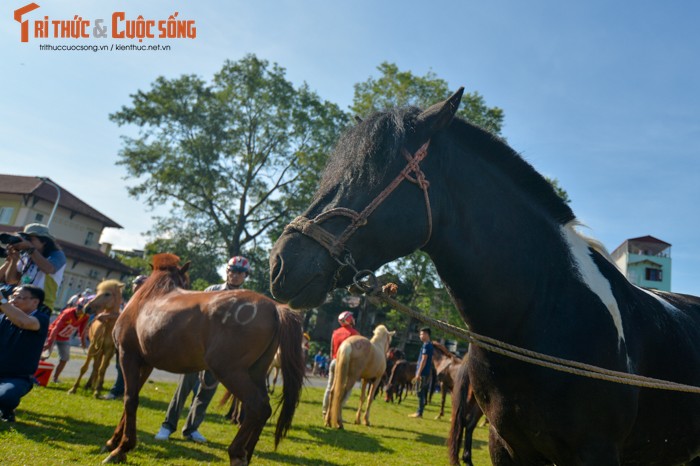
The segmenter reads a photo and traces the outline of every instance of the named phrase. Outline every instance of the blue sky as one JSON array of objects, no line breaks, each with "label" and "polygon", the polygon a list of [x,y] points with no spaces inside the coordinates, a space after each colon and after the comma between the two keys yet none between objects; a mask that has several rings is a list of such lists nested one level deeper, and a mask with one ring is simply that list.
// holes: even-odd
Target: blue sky
[{"label": "blue sky", "polygon": [[287,68],[287,77],[297,85],[305,81],[324,98],[347,108],[353,96],[353,85],[374,75],[381,61],[388,61],[421,76],[430,70],[456,87],[482,93],[488,105],[505,109],[504,136],[539,172],[558,179],[572,199],[573,212],[590,228],[585,232],[601,240],[611,251],[627,238],[650,234],[673,244],[673,291],[700,295],[700,222],[696,206],[700,200],[700,60],[699,3],[688,0],[672,2],[450,1],[256,1],[55,1],[35,0],[41,8],[26,16],[32,22],[48,14],[51,19],[110,18],[113,11],[125,11],[128,18],[165,19],[177,10],[179,19],[196,20],[197,39],[168,39],[146,42],[172,46],[170,52],[76,52],[39,50],[39,45],[137,43],[110,39],[31,39],[27,44],[20,43],[20,25],[11,18],[14,10],[30,2],[11,0],[0,9],[0,55],[3,60],[0,94],[0,156],[3,174],[46,175],[125,227],[102,237],[120,247],[141,247],[152,213],[126,193],[123,169],[115,165],[122,135],[134,130],[115,126],[107,116],[130,102],[129,94],[148,88],[156,77],[196,74],[209,80],[226,59],[238,60],[249,52]]}]

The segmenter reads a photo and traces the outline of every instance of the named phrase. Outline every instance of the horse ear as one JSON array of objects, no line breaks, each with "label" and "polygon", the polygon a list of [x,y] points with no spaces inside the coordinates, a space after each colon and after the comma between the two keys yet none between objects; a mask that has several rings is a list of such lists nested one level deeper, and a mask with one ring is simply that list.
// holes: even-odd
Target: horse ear
[{"label": "horse ear", "polygon": [[180,269],[181,274],[182,273],[186,273],[188,270],[191,264],[191,261],[187,261]]},{"label": "horse ear", "polygon": [[396,331],[389,331],[388,333],[392,338],[396,333]]},{"label": "horse ear", "polygon": [[456,113],[460,103],[464,91],[464,87],[460,87],[453,95],[446,100],[433,105],[421,113],[417,118],[416,127],[416,131],[421,137],[421,139],[428,139],[437,132],[445,128],[450,124]]}]

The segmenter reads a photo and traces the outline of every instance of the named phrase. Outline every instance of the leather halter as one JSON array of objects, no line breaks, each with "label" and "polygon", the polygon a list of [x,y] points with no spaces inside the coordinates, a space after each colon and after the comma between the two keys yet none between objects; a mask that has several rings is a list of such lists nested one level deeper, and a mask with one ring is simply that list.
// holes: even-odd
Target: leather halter
[{"label": "leather halter", "polygon": [[[350,237],[361,227],[367,224],[368,218],[377,207],[399,186],[403,180],[407,180],[419,186],[424,194],[428,223],[428,228],[426,240],[420,247],[425,246],[431,238],[432,230],[432,215],[428,191],[429,183],[419,165],[422,160],[428,155],[429,140],[412,155],[403,147],[402,152],[407,161],[407,165],[391,183],[360,213],[348,208],[338,207],[322,212],[312,220],[300,215],[285,227],[285,233],[296,231],[313,239],[323,246],[339,264],[351,266],[357,273],[351,253],[346,248],[346,244]],[[352,221],[339,236],[335,236],[322,227],[320,223],[333,216],[342,216],[347,217]]]}]

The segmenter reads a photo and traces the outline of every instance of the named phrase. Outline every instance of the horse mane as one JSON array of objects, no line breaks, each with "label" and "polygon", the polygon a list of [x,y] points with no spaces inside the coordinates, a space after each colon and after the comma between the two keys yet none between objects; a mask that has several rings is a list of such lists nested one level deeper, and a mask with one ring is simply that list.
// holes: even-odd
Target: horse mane
[{"label": "horse mane", "polygon": [[157,269],[153,271],[147,280],[140,287],[128,303],[129,307],[133,306],[140,307],[146,301],[158,296],[161,296],[170,292],[179,287],[178,286],[172,275],[179,272],[176,266],[171,268]]},{"label": "horse mane", "polygon": [[399,153],[404,144],[406,135],[406,129],[412,127],[403,121],[414,121],[420,110],[414,107],[407,108],[396,108],[374,114],[365,119],[361,124],[351,126],[345,129],[339,138],[324,170],[316,197],[320,197],[331,191],[336,185],[341,186],[350,184],[363,186],[369,188],[374,186],[383,179],[391,159]]},{"label": "horse mane", "polygon": [[[349,127],[343,132],[338,140],[322,176],[316,199],[328,194],[336,187],[352,184],[367,188],[371,188],[384,178],[386,171],[396,157],[401,157],[401,150],[404,146],[407,134],[412,130],[421,111],[417,106],[391,109],[373,114],[360,124]],[[489,165],[508,175],[518,189],[529,195],[551,215],[559,224],[565,224],[575,219],[573,212],[567,203],[560,198],[550,183],[502,139],[484,129],[455,116],[449,130],[461,150],[469,150],[470,155],[478,157]],[[431,145],[446,145],[447,141],[443,138],[433,138]],[[449,167],[452,173],[459,173],[460,169]],[[450,163],[443,158],[437,162],[441,164]]]}]

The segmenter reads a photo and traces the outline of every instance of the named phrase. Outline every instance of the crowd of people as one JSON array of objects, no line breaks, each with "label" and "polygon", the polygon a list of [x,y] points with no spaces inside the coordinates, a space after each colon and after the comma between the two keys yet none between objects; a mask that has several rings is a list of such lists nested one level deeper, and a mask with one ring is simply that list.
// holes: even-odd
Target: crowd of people
[{"label": "crowd of people", "polygon": [[[34,377],[40,359],[45,359],[56,347],[59,360],[54,372],[53,381],[59,384],[59,378],[70,357],[70,340],[76,334],[82,347],[87,348],[87,331],[91,318],[84,310],[94,295],[90,288],[71,297],[56,319],[50,323],[50,316],[66,263],[65,256],[45,225],[31,224],[26,226],[15,241],[7,246],[7,258],[0,268],[0,283],[2,290],[0,301],[0,419],[11,422],[15,420],[15,410],[23,396],[29,393],[36,381]],[[188,413],[182,431],[183,438],[202,444],[208,440],[198,431],[219,383],[209,370],[182,374],[155,440],[167,441],[176,430],[181,414],[191,395]],[[325,354],[321,348],[313,358],[311,374],[328,378],[322,404],[322,413],[324,417],[328,408],[338,349],[348,337],[360,334],[355,328],[355,320],[351,311],[343,311],[338,317],[339,327],[332,332],[330,343],[330,354]],[[420,330],[421,348],[414,380],[419,401],[418,410],[410,417],[422,417],[427,398],[433,348],[430,339],[430,328]],[[227,262],[225,282],[207,287],[206,292],[240,289],[250,273],[250,261],[243,256],[234,256]],[[123,398],[124,382],[117,352],[116,365],[117,377],[111,389],[102,399],[110,400]],[[140,274],[132,282],[132,294],[136,292],[148,277]]]}]

